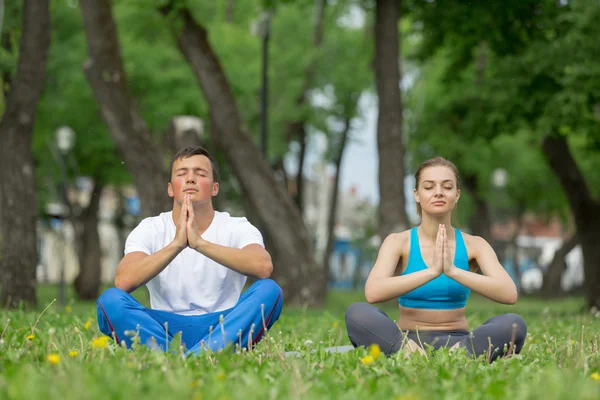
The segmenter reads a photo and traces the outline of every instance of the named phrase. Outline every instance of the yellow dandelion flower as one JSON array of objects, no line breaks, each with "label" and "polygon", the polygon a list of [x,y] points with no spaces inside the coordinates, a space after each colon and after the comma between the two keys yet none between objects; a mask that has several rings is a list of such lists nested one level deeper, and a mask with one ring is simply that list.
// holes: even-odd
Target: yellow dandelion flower
[{"label": "yellow dandelion flower", "polygon": [[90,321],[86,321],[84,324],[84,329],[87,330],[90,328],[91,324],[91,322]]},{"label": "yellow dandelion flower", "polygon": [[224,381],[226,378],[226,374],[222,371],[218,371],[220,372],[217,372],[216,376],[217,380],[222,381]]},{"label": "yellow dandelion flower", "polygon": [[571,340],[571,345],[575,345],[576,341],[575,343],[575,340]]},{"label": "yellow dandelion flower", "polygon": [[378,344],[372,344],[369,349],[369,354],[374,358],[372,359],[376,359],[380,357],[382,353]]},{"label": "yellow dandelion flower", "polygon": [[600,374],[599,372],[595,372],[591,374],[591,378],[597,381],[600,381]]},{"label": "yellow dandelion flower", "polygon": [[59,363],[60,361],[60,357],[58,354],[52,353],[50,354],[48,354],[46,359],[50,364],[55,365]]},{"label": "yellow dandelion flower", "polygon": [[93,349],[94,348],[106,348],[110,339],[108,336],[103,336],[101,337],[100,337],[93,339],[91,343]]},{"label": "yellow dandelion flower", "polygon": [[69,357],[76,357],[78,355],[78,351],[74,350],[72,351],[71,351],[68,353]]},{"label": "yellow dandelion flower", "polygon": [[25,338],[28,340],[32,340],[36,337],[35,336],[31,334],[32,335],[29,335]]},{"label": "yellow dandelion flower", "polygon": [[71,313],[72,311],[72,307],[68,305],[66,306],[65,307],[65,312],[67,313]]},{"label": "yellow dandelion flower", "polygon": [[366,356],[360,359],[361,364],[364,365],[368,365],[373,363],[374,361],[374,360],[373,356],[369,355]]},{"label": "yellow dandelion flower", "polygon": [[204,400],[204,397],[202,392],[201,391],[197,391],[193,393],[193,395],[192,400]]},{"label": "yellow dandelion flower", "polygon": [[333,329],[337,329],[339,325],[339,322],[337,321],[336,320],[333,324]]},{"label": "yellow dandelion flower", "polygon": [[419,398],[411,394],[406,394],[408,395],[401,395],[396,397],[396,400],[416,400]]}]

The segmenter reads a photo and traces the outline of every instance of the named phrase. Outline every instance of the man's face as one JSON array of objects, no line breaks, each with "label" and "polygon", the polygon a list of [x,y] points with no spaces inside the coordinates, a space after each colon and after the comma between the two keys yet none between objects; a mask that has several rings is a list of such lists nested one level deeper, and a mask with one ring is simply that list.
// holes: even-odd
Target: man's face
[{"label": "man's face", "polygon": [[171,174],[171,180],[168,185],[168,194],[181,204],[185,195],[191,195],[190,200],[195,203],[203,203],[208,202],[218,193],[219,185],[213,181],[213,176],[212,165],[209,159],[203,155],[195,155],[190,157],[179,159],[174,162]]}]

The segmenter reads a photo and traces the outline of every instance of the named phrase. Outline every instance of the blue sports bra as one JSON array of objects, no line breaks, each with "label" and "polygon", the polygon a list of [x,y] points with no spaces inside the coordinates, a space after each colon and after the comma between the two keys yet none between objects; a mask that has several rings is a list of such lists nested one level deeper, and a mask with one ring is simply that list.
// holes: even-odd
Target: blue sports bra
[{"label": "blue sports bra", "polygon": [[[404,307],[426,309],[452,309],[461,308],[465,306],[470,293],[470,289],[443,274],[417,288],[403,295],[398,297],[399,304]],[[411,229],[409,258],[406,269],[401,273],[404,275],[417,272],[428,268],[423,259],[421,254],[418,236],[416,227]],[[459,268],[468,271],[469,267],[467,250],[461,233],[458,229],[454,228],[456,235],[456,248],[454,258],[454,265]]]}]

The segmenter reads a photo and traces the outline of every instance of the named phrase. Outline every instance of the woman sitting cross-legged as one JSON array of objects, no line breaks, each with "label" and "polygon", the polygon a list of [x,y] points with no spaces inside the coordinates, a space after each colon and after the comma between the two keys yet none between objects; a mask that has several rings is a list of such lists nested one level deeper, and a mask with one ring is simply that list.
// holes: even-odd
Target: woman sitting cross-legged
[{"label": "woman sitting cross-legged", "polygon": [[[514,304],[517,299],[516,286],[499,261],[492,247],[482,238],[462,233],[451,225],[451,214],[460,196],[458,172],[454,164],[438,156],[421,164],[416,173],[415,199],[422,219],[419,226],[404,232],[389,235],[382,244],[375,264],[366,282],[365,295],[369,303],[376,303],[398,298],[400,315],[397,324],[378,308],[368,303],[356,303],[350,306],[345,317],[349,339],[355,347],[377,344],[385,354],[393,354],[403,349],[409,352],[421,351],[429,345],[435,350],[446,346],[452,350],[461,347],[471,356],[485,355],[489,362],[506,355],[521,352],[527,332],[525,321],[518,314],[503,314],[489,319],[471,332],[465,316],[465,308],[470,292],[474,291],[501,304]],[[478,267],[482,274],[475,273]]]}]

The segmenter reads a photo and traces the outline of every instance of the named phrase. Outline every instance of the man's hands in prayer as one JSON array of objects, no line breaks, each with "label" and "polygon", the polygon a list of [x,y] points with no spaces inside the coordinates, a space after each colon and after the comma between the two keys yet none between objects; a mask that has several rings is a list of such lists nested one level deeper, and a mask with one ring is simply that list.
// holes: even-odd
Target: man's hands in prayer
[{"label": "man's hands in prayer", "polygon": [[182,204],[179,217],[176,226],[176,231],[175,235],[174,242],[181,250],[185,249],[188,245],[188,241],[187,228],[186,224],[188,216],[188,207],[187,202],[185,199]]},{"label": "man's hands in prayer", "polygon": [[198,228],[195,220],[195,216],[193,206],[191,203],[190,196],[186,195],[184,199],[184,204],[186,205],[187,215],[186,225],[187,243],[189,247],[198,251],[202,245],[206,242],[201,236],[198,232]]}]

